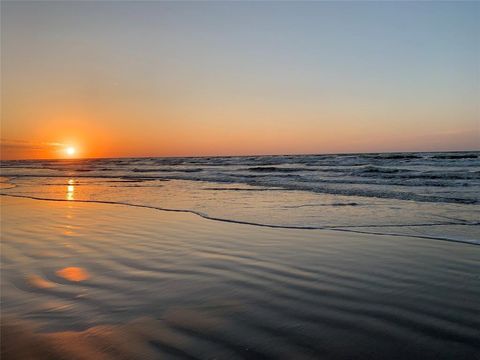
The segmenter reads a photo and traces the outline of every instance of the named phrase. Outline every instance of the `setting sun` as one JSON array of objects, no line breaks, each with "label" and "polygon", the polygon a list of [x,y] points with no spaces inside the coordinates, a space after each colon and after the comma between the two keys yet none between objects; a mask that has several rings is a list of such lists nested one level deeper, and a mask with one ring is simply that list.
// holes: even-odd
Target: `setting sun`
[{"label": "setting sun", "polygon": [[69,148],[65,148],[67,149],[65,150],[67,154],[71,156],[72,155],[74,155],[76,151],[74,147],[67,147]]}]

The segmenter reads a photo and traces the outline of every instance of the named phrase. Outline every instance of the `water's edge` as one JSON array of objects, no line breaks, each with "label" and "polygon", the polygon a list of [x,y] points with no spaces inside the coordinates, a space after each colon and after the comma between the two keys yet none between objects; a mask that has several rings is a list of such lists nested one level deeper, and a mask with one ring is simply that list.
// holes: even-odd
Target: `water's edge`
[{"label": "water's edge", "polygon": [[[336,227],[320,226],[316,227],[312,226],[294,226],[267,224],[251,222],[214,217],[193,210],[185,209],[175,209],[158,207],[146,205],[132,204],[112,201],[90,200],[78,200],[56,199],[10,194],[0,193],[0,196],[14,197],[19,198],[25,198],[42,201],[65,202],[92,203],[118,205],[141,208],[151,209],[161,211],[170,212],[189,213],[198,216],[207,220],[244,225],[272,228],[285,229],[308,230],[324,230],[345,232],[383,236],[407,237],[461,243],[476,245],[480,245],[480,241],[470,240],[464,240],[460,239],[456,240],[447,238],[418,235],[410,235],[391,233],[379,233],[357,230]],[[436,225],[450,225],[456,223],[445,223],[443,224],[433,224]],[[468,225],[480,225],[480,222],[479,222]],[[427,226],[432,224],[422,224],[419,226]],[[408,227],[413,225],[404,225]]]}]

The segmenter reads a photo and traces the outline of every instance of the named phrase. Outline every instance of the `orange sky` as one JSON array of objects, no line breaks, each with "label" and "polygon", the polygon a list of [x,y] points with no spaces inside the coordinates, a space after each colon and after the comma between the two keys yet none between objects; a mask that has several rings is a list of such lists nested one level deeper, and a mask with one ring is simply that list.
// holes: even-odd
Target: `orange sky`
[{"label": "orange sky", "polygon": [[479,28],[472,13],[478,5],[471,3],[411,3],[407,4],[353,3],[218,3],[104,2],[2,2],[2,92],[1,155],[2,159],[66,157],[65,148],[71,145],[77,149],[76,157],[183,156],[402,151],[471,150],[479,148]]}]

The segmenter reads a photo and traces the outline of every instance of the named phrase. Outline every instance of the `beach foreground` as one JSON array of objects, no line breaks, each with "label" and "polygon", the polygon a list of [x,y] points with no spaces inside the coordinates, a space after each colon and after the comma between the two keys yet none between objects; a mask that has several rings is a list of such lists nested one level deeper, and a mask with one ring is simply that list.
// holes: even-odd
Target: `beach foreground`
[{"label": "beach foreground", "polygon": [[139,208],[123,205],[84,203],[73,201],[43,201],[2,196],[2,270],[1,274],[2,320],[2,359],[124,359],[191,358],[246,359],[282,358],[287,359],[417,359],[477,359],[480,352],[480,303],[480,249],[477,245],[408,237],[346,233],[323,230],[279,229],[214,221],[190,214]]}]

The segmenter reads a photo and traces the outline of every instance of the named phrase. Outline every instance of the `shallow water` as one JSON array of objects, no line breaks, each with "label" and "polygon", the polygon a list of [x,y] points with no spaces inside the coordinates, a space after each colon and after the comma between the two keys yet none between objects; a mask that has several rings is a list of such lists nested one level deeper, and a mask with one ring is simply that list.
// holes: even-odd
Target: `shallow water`
[{"label": "shallow water", "polygon": [[[66,358],[107,358],[254,359],[277,358],[294,359],[311,358],[340,359],[474,359],[480,351],[480,275],[480,247],[474,245],[418,238],[369,235],[326,230],[279,229],[207,220],[193,214],[161,211],[121,205],[31,200],[2,196],[1,291],[3,325],[19,325],[25,321],[44,337],[35,340],[35,348],[56,350]],[[28,331],[16,330],[14,340],[34,337]]]}]

